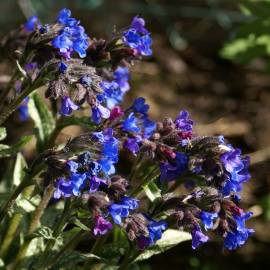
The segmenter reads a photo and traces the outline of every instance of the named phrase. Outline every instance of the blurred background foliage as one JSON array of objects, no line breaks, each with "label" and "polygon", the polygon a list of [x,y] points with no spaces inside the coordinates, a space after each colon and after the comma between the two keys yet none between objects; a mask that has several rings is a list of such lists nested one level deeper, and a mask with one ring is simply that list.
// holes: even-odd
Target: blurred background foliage
[{"label": "blurred background foliage", "polygon": [[[246,246],[235,252],[223,253],[220,242],[211,242],[195,252],[188,241],[158,256],[154,256],[143,265],[141,269],[201,269],[205,270],[240,269],[270,269],[269,251],[270,247],[270,206],[270,86],[270,60],[270,0],[246,0],[110,0],[0,0],[0,33],[2,37],[23,22],[31,15],[35,14],[39,16],[42,22],[52,21],[61,7],[66,7],[72,10],[74,16],[81,19],[90,36],[100,38],[109,36],[116,26],[120,28],[126,26],[134,15],[142,15],[147,20],[147,26],[152,32],[154,43],[154,55],[152,59],[132,68],[132,90],[126,98],[126,103],[136,96],[144,95],[150,104],[152,117],[158,119],[169,115],[174,117],[180,109],[188,109],[197,123],[196,130],[198,134],[223,134],[232,142],[252,157],[251,170],[253,177],[244,189],[243,204],[255,214],[249,225],[255,227],[256,233]],[[17,138],[16,134],[29,128],[30,123],[20,123],[15,116],[8,124],[15,142]],[[9,74],[10,67],[0,59],[0,83],[5,81]],[[58,140],[66,140],[70,134],[74,134],[79,130],[65,130]],[[31,156],[31,148],[25,154]]]}]

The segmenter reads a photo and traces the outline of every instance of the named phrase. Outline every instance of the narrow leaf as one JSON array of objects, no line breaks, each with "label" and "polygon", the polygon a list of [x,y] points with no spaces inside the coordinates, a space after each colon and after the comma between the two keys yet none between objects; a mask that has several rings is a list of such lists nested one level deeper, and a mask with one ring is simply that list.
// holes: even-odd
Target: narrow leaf
[{"label": "narrow leaf", "polygon": [[4,145],[0,145],[0,158],[7,157],[14,155],[16,155],[28,142],[32,139],[32,135],[28,135],[23,137],[14,145],[9,147],[10,146]]},{"label": "narrow leaf", "polygon": [[6,128],[2,127],[0,127],[0,141],[5,139],[7,135],[6,130]]},{"label": "narrow leaf", "polygon": [[18,186],[22,180],[24,176],[24,169],[27,168],[27,164],[24,158],[21,153],[18,153],[17,156],[15,163],[13,174],[13,184],[16,186]]},{"label": "narrow leaf", "polygon": [[154,255],[161,253],[177,245],[182,242],[187,241],[191,239],[191,235],[189,233],[177,230],[171,229],[167,229],[163,234],[162,238],[156,242],[156,244],[150,247],[141,254],[136,260],[136,261],[140,261],[145,260],[153,256]]},{"label": "narrow leaf", "polygon": [[145,186],[143,186],[143,189],[145,193],[149,199],[149,200],[153,202],[155,199],[156,201],[156,199],[161,197],[161,191],[158,187],[154,182],[155,181],[152,181]]}]

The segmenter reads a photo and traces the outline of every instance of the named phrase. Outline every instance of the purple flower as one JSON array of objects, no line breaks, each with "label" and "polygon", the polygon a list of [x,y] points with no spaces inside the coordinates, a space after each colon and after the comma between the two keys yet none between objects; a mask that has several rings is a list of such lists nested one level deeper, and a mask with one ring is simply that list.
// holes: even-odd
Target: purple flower
[{"label": "purple flower", "polygon": [[100,178],[96,176],[94,176],[90,178],[90,187],[89,191],[92,192],[96,192],[99,188],[99,186],[103,184],[103,185],[107,185],[107,183],[105,179]]},{"label": "purple flower", "polygon": [[112,229],[112,224],[101,216],[99,215],[95,217],[95,225],[93,230],[93,234],[96,236],[101,235],[105,235],[108,231]]},{"label": "purple flower", "polygon": [[162,181],[167,181],[176,180],[182,174],[187,171],[188,167],[188,157],[187,155],[183,153],[177,152],[176,155],[175,159],[174,159],[170,162],[166,162],[160,165],[161,174],[160,179]]},{"label": "purple flower", "polygon": [[106,108],[100,104],[94,107],[92,107],[92,119],[95,124],[100,124],[103,118],[104,119],[108,119],[110,116],[110,110]]},{"label": "purple flower", "polygon": [[176,128],[183,132],[185,132],[192,131],[193,127],[193,123],[195,123],[189,117],[189,113],[186,111],[180,111],[179,115],[176,117],[175,122]]},{"label": "purple flower", "polygon": [[202,220],[202,224],[203,223],[206,230],[211,229],[213,226],[213,222],[218,216],[218,214],[216,213],[214,213],[203,211],[200,214],[200,219]]},{"label": "purple flower", "polygon": [[241,171],[244,167],[244,165],[241,159],[240,154],[241,156],[241,152],[239,149],[235,149],[235,150],[228,151],[223,154],[222,154],[220,158],[223,163],[225,168],[227,172],[232,173],[236,173]]},{"label": "purple flower", "polygon": [[123,146],[135,155],[138,153],[140,148],[138,143],[138,139],[136,138],[127,138],[129,139],[125,140]]},{"label": "purple flower", "polygon": [[124,115],[124,113],[121,108],[122,107],[116,106],[111,110],[110,115],[110,120],[112,120],[112,121]]},{"label": "purple flower", "polygon": [[130,27],[134,29],[138,32],[142,34],[147,34],[149,33],[147,29],[145,27],[145,21],[144,19],[137,16],[136,15],[133,19]]},{"label": "purple flower", "polygon": [[192,237],[192,249],[196,249],[197,248],[204,243],[206,243],[209,239],[209,237],[203,234],[199,226],[196,226],[192,231],[191,233]]},{"label": "purple flower", "polygon": [[35,30],[37,28],[41,26],[41,25],[37,16],[31,16],[24,25],[24,29],[29,32],[31,32]]},{"label": "purple flower", "polygon": [[56,199],[60,199],[62,197],[69,197],[73,196],[73,189],[72,182],[61,177],[62,178],[58,178],[56,181],[55,189],[53,197]]},{"label": "purple flower", "polygon": [[61,109],[60,113],[63,115],[67,116],[71,114],[73,110],[78,110],[79,108],[80,107],[76,105],[68,96],[64,96],[61,101]]}]

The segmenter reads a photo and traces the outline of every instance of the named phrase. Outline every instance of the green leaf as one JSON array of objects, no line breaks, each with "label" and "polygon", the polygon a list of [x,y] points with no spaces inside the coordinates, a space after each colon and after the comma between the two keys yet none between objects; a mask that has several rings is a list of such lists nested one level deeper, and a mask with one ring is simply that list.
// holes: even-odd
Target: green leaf
[{"label": "green leaf", "polygon": [[52,114],[43,100],[35,91],[30,97],[30,99],[28,105],[29,114],[33,121],[34,121],[35,127],[35,132],[37,139],[37,143],[39,148],[42,149],[42,147],[47,140],[51,134],[55,127],[55,121]]},{"label": "green leaf", "polygon": [[22,180],[25,174],[24,169],[27,168],[27,164],[22,154],[18,152],[14,167],[13,176],[13,184],[16,186],[18,186]]},{"label": "green leaf", "polygon": [[84,127],[88,129],[88,130],[92,130],[96,129],[97,126],[92,123],[91,122],[89,117],[83,117],[69,116],[62,119],[58,126],[59,129],[62,129],[68,126],[75,125]]},{"label": "green leaf", "polygon": [[0,141],[5,139],[7,135],[6,130],[6,128],[2,127],[0,127]]},{"label": "green leaf", "polygon": [[189,233],[177,230],[171,229],[167,229],[163,234],[162,238],[156,242],[156,244],[150,247],[141,254],[136,260],[136,261],[140,261],[145,260],[153,256],[154,255],[161,253],[177,245],[182,242],[186,241],[191,240],[191,236]]},{"label": "green leaf", "polygon": [[29,135],[22,137],[15,145],[11,146],[4,145],[0,145],[0,158],[7,157],[14,155],[16,155],[28,142],[32,139],[32,135]]},{"label": "green leaf", "polygon": [[155,201],[156,199],[161,197],[161,191],[157,185],[156,185],[154,181],[151,181],[151,182],[144,186],[143,185],[143,189],[145,193],[151,202]]}]

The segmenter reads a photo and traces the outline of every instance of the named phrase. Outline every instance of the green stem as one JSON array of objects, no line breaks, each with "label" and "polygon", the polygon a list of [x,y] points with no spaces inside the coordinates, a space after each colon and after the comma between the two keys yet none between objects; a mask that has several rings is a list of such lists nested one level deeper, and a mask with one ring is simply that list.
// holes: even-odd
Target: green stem
[{"label": "green stem", "polygon": [[42,257],[41,258],[38,263],[38,267],[40,270],[47,269],[47,267],[46,267],[50,254],[50,252],[53,247],[55,243],[55,238],[57,238],[60,234],[64,228],[72,210],[70,206],[71,203],[69,199],[66,199],[65,204],[65,206],[61,216],[57,223],[56,223],[54,227],[53,234],[54,239],[50,239],[47,244],[44,252]]},{"label": "green stem", "polygon": [[85,233],[85,231],[81,230],[68,242],[62,248],[49,262],[47,265],[47,267],[48,269],[55,264],[58,260],[65,252],[74,248],[78,243],[82,237]]},{"label": "green stem", "polygon": [[123,261],[118,269],[119,270],[125,270],[130,269],[130,265],[134,262],[139,255],[140,255],[141,251],[136,251],[131,257],[130,254],[130,249],[126,254],[126,255]]},{"label": "green stem", "polygon": [[24,189],[32,184],[29,179],[30,178],[31,180],[31,176],[28,175],[30,174],[26,174],[23,180],[19,185],[14,191],[2,207],[0,211],[0,224],[4,218],[7,214],[8,212],[15,202],[18,196],[22,193]]},{"label": "green stem", "polygon": [[[6,255],[13,240],[16,235],[16,232],[20,224],[23,217],[23,214],[21,213],[15,213],[9,223],[7,232],[6,232],[5,236],[1,245],[0,252],[0,256],[2,259]],[[24,189],[23,193],[21,194],[27,199],[29,199],[31,196],[34,190],[34,186],[32,185]]]},{"label": "green stem", "polygon": [[[29,226],[27,233],[28,236],[32,234],[36,230],[39,225],[40,219],[50,200],[52,196],[54,189],[54,188],[53,184],[50,184],[46,189],[44,193],[44,195],[37,208],[36,209]],[[15,270],[19,268],[20,264],[24,258],[26,254],[30,244],[31,244],[32,238],[28,237],[20,248],[14,261],[10,267],[9,270]]]},{"label": "green stem", "polygon": [[3,113],[0,116],[0,127],[7,119],[17,108],[24,99],[26,97],[32,92],[43,84],[41,84],[42,79],[41,78],[37,78],[35,82],[22,92],[16,99],[9,104],[7,108],[5,108]]},{"label": "green stem", "polygon": [[[92,254],[96,254],[101,247],[106,242],[108,235],[109,234],[105,235],[101,237],[97,238],[90,252]],[[86,260],[83,266],[83,270],[90,270],[92,266],[93,260],[93,258],[90,258]]]},{"label": "green stem", "polygon": [[3,91],[1,92],[0,97],[0,108],[3,109],[1,108],[4,103],[9,92],[11,90],[16,78],[19,73],[18,74],[18,69],[16,69],[16,70],[12,76],[10,80]]},{"label": "green stem", "polygon": [[131,192],[129,195],[133,197],[135,197],[139,195],[145,185],[147,185],[148,182],[150,182],[160,174],[157,175],[156,173],[152,178],[151,175],[152,175],[156,172],[157,168],[155,166],[152,170],[143,177],[143,181],[133,190]]},{"label": "green stem", "polygon": [[45,146],[44,149],[48,149],[53,147],[56,139],[57,139],[58,136],[61,131],[64,127],[62,124],[65,118],[66,117],[61,116],[57,121],[54,129],[47,141]]}]

